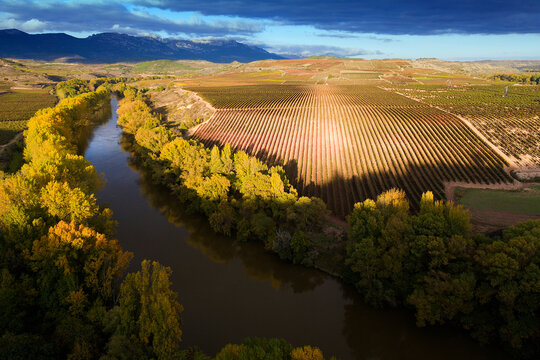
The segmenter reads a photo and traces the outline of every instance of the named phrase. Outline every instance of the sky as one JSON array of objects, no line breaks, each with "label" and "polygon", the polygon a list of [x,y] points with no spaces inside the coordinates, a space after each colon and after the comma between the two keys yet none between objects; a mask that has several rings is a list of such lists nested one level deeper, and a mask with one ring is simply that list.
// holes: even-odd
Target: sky
[{"label": "sky", "polygon": [[77,37],[83,37],[102,32],[117,32],[135,35],[154,35],[165,38],[199,39],[228,38],[260,47],[287,57],[304,57],[323,54],[370,59],[434,57],[445,60],[540,60],[540,0],[363,0],[359,1],[287,0],[260,1],[252,0],[124,0],[0,0],[0,29],[14,28],[31,33],[64,32]]}]

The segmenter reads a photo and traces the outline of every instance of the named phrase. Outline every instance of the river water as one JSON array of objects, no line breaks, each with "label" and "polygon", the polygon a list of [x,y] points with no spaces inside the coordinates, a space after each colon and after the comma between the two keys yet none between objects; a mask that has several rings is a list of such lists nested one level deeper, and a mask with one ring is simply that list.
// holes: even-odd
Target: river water
[{"label": "river water", "polygon": [[108,205],[114,212],[114,217],[119,223],[116,236],[125,250],[135,252],[130,271],[136,271],[143,259],[155,260],[173,269],[172,288],[178,293],[180,303],[184,306],[183,319],[183,346],[198,346],[211,356],[228,343],[240,343],[245,337],[281,337],[296,346],[309,344],[320,347],[326,356],[334,355],[341,359],[503,359],[500,349],[479,346],[463,332],[443,327],[417,328],[411,313],[404,310],[385,309],[377,310],[365,304],[353,288],[322,272],[282,262],[277,256],[265,252],[260,244],[237,244],[231,239],[213,233],[204,218],[187,214],[163,188],[151,184],[146,173],[131,156],[116,122],[117,98],[111,100],[112,114],[109,120],[96,128],[87,145],[85,156],[107,179],[106,185],[97,195],[99,202]]}]

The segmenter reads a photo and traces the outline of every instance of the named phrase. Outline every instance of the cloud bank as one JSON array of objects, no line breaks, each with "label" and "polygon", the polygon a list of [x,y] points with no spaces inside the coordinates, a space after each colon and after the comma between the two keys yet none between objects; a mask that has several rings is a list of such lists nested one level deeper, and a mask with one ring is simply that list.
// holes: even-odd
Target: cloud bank
[{"label": "cloud bank", "polygon": [[274,46],[265,46],[266,50],[288,58],[304,58],[316,55],[327,55],[336,56],[341,58],[352,57],[361,57],[367,55],[383,55],[383,53],[379,51],[373,51],[362,49],[320,45],[278,45]]},{"label": "cloud bank", "polygon": [[17,28],[21,30],[33,32],[46,31],[89,32],[118,31],[134,34],[148,34],[160,32],[165,32],[172,35],[183,34],[203,36],[250,35],[262,31],[265,26],[259,21],[239,20],[235,19],[206,21],[200,17],[193,17],[187,20],[181,19],[172,19],[152,14],[143,8],[130,9],[123,3],[112,1],[85,1],[69,2],[57,0],[53,1],[18,1],[0,0],[0,28]]},{"label": "cloud bank", "polygon": [[347,0],[297,0],[293,1],[287,0],[258,1],[244,0],[207,0],[198,2],[179,0],[132,0],[137,4],[175,11],[196,11],[206,15],[229,15],[247,18],[270,19],[296,25],[312,25],[320,29],[352,32],[400,35],[433,35],[449,33],[480,34],[540,33],[540,1],[535,0],[376,0],[351,1]]}]

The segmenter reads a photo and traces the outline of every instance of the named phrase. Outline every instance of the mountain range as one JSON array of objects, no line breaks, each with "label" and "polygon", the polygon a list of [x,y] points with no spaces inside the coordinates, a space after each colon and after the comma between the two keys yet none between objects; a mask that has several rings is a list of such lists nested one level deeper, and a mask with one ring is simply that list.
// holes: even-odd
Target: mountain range
[{"label": "mountain range", "polygon": [[144,36],[134,36],[117,33],[102,33],[89,36],[85,38],[77,38],[63,33],[29,34],[16,29],[0,30],[0,57],[51,61],[60,59],[67,62],[99,63],[134,62],[163,59],[178,60],[182,59],[197,60],[204,60],[222,63],[228,63],[233,61],[246,62],[268,59],[282,59],[282,57],[255,46],[248,45],[232,40],[208,40],[200,41],[169,39]]}]

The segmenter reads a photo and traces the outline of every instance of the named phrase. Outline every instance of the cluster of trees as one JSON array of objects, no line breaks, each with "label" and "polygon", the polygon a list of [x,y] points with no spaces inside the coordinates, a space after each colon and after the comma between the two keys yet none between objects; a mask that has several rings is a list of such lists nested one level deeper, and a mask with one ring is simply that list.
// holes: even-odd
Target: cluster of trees
[{"label": "cluster of trees", "polygon": [[56,85],[55,90],[57,96],[62,99],[73,97],[89,92],[94,92],[101,86],[103,86],[113,90],[122,92],[126,87],[125,83],[133,82],[145,79],[148,80],[160,78],[156,76],[150,77],[132,77],[100,78],[95,78],[88,81],[76,78],[60,82]]},{"label": "cluster of trees", "polygon": [[59,82],[56,86],[55,91],[56,89],[56,95],[61,99],[72,97],[85,93],[90,92],[90,88],[88,82],[84,80],[80,79],[70,79],[70,80]]},{"label": "cluster of trees", "polygon": [[40,110],[29,122],[25,137],[26,145],[24,151],[25,163],[18,172],[11,174],[0,173],[0,352],[3,358],[16,359],[54,359],[58,358],[85,359],[155,358],[169,359],[179,355],[181,307],[176,300],[176,294],[169,289],[170,270],[157,263],[143,262],[141,271],[123,277],[133,255],[122,250],[117,241],[111,239],[115,225],[111,218],[111,211],[98,205],[94,193],[104,183],[93,166],[77,153],[78,130],[83,127],[98,109],[109,101],[109,91],[101,86],[95,91],[62,100],[56,107]]},{"label": "cluster of trees", "polygon": [[[283,339],[264,339],[254,338],[244,340],[242,344],[228,344],[216,355],[215,360],[250,360],[254,359],[265,360],[325,360],[322,351],[316,347],[306,346],[294,348]],[[331,359],[335,359],[333,356]]]},{"label": "cluster of trees", "polygon": [[515,82],[519,82],[525,84],[533,84],[540,85],[540,73],[530,73],[514,74],[498,73],[491,76],[491,79],[504,81]]},{"label": "cluster of trees", "polygon": [[413,215],[409,210],[409,204],[402,191],[392,190],[380,195],[376,201],[368,200],[356,204],[349,218],[350,230],[346,262],[349,267],[349,277],[369,302],[377,304],[405,305],[415,309],[418,325],[453,323],[470,330],[474,337],[485,342],[492,340],[500,341],[521,352],[521,356],[537,357],[540,352],[540,221],[530,221],[508,228],[498,237],[488,237],[483,234],[472,235],[469,215],[466,210],[449,202],[435,201],[430,191],[422,195],[419,212]]},{"label": "cluster of trees", "polygon": [[119,121],[125,132],[132,135],[134,140],[134,149],[152,171],[155,180],[168,186],[182,202],[186,203],[191,209],[204,213],[209,219],[210,225],[215,231],[228,235],[235,234],[239,240],[255,239],[264,242],[267,249],[273,249],[283,257],[300,262],[310,253],[309,238],[304,234],[320,230],[327,214],[326,205],[318,198],[299,197],[297,192],[290,184],[282,167],[278,166],[269,168],[257,159],[241,151],[233,153],[228,145],[220,149],[215,146],[210,150],[194,140],[186,140],[176,135],[161,123],[159,117],[153,114],[143,94],[135,88],[129,87],[122,92],[124,96],[118,109]]}]

